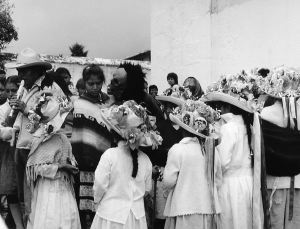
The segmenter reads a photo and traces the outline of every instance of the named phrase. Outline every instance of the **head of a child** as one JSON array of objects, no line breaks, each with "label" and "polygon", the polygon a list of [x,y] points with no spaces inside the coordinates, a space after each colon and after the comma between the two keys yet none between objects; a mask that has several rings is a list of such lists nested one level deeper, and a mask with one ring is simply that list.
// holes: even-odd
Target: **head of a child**
[{"label": "head of a child", "polygon": [[76,88],[78,92],[79,96],[83,95],[85,91],[85,84],[82,78],[81,78],[77,81],[76,86]]},{"label": "head of a child", "polygon": [[21,79],[18,75],[14,75],[9,77],[8,77],[5,82],[5,88],[6,94],[8,99],[10,99],[15,95],[16,95],[17,92],[21,81]]},{"label": "head of a child", "polygon": [[84,68],[82,75],[83,76],[82,78],[84,82],[86,96],[96,99],[97,98],[99,98],[99,93],[100,95],[102,88],[104,82],[105,84],[105,77],[103,71],[98,65],[92,64]]},{"label": "head of a child", "polygon": [[150,85],[149,88],[149,94],[153,97],[155,98],[158,94],[158,87],[155,85]]},{"label": "head of a child", "polygon": [[167,76],[167,79],[168,83],[171,87],[177,84],[178,84],[178,77],[176,73],[171,72],[171,74],[170,72]]}]

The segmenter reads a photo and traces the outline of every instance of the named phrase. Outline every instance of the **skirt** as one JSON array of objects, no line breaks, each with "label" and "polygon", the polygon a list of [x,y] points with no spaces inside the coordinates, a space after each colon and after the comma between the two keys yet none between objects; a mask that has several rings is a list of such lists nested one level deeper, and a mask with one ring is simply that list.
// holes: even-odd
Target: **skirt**
[{"label": "skirt", "polygon": [[125,224],[123,224],[107,220],[100,217],[96,214],[93,221],[92,226],[91,224],[91,229],[147,229],[146,217],[145,216],[137,220],[131,210],[127,220]]},{"label": "skirt", "polygon": [[29,220],[27,224],[27,229],[81,229],[79,214],[72,186],[69,182],[67,182],[62,179],[57,179],[53,180],[45,178],[38,178],[37,184],[35,185],[32,197],[31,206],[31,212],[29,216]]},{"label": "skirt", "polygon": [[15,148],[11,147],[9,143],[7,142],[0,141],[0,190],[0,194],[3,195],[13,195],[17,194],[16,170],[16,166],[14,160],[14,158]]},{"label": "skirt", "polygon": [[173,217],[167,217],[164,229],[212,229],[221,228],[217,225],[219,225],[219,215],[215,215],[197,214],[191,214],[193,215],[188,215]]}]

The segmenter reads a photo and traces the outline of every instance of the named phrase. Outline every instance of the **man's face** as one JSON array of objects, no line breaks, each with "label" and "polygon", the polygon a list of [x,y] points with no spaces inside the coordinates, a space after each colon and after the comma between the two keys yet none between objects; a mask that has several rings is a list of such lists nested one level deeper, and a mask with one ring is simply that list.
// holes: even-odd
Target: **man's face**
[{"label": "man's face", "polygon": [[127,74],[124,68],[118,68],[114,73],[111,82],[108,86],[107,93],[114,96],[116,100],[122,100],[122,96],[124,91],[126,87],[127,79]]},{"label": "man's face", "polygon": [[155,98],[158,94],[158,90],[156,88],[152,88],[149,93],[149,94]]},{"label": "man's face", "polygon": [[4,85],[0,83],[0,105],[1,105],[6,102],[7,98],[7,96]]},{"label": "man's face", "polygon": [[19,68],[17,69],[18,73],[18,75],[23,81],[24,79],[24,87],[28,89],[30,89],[36,80],[40,77],[38,73],[33,69],[29,67],[30,68]]}]

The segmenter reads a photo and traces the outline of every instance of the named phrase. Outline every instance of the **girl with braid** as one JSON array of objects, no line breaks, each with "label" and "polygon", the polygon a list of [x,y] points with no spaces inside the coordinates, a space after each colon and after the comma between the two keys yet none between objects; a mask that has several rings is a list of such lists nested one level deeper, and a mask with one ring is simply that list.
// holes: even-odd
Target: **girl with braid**
[{"label": "girl with braid", "polygon": [[144,202],[143,198],[146,192],[149,192],[152,186],[151,180],[152,178],[152,165],[148,156],[139,150],[139,146],[150,146],[154,148],[161,144],[162,139],[158,134],[151,129],[146,110],[134,101],[128,101],[119,106],[115,105],[107,109],[101,110],[101,115],[108,128],[112,131],[114,138],[114,142],[117,146],[109,149],[104,152],[96,169],[95,174],[95,179],[93,188],[94,192],[94,201],[96,205],[96,213],[91,228],[92,229],[100,228],[105,229],[117,228],[128,229],[146,229],[147,225],[145,215]]}]

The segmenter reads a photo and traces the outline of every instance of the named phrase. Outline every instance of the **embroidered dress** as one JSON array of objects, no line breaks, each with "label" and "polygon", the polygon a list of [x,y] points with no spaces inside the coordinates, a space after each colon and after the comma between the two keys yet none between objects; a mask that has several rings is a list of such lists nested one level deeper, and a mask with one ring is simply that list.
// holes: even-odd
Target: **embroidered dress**
[{"label": "embroidered dress", "polygon": [[[167,218],[166,220],[165,229],[180,229],[184,228],[193,229],[200,229],[205,228],[209,229],[217,227],[218,219],[218,215],[220,212],[220,207],[217,192],[217,187],[216,182],[213,188],[214,195],[211,195],[205,170],[206,166],[205,158],[203,150],[197,138],[186,137],[181,140],[180,143],[174,145],[170,150],[168,154],[168,158],[164,173],[163,181],[165,190],[169,192],[165,209],[164,214]],[[216,160],[216,175],[220,177],[220,170],[217,171],[217,158]]]},{"label": "embroidered dress", "polygon": [[95,211],[95,207],[93,201],[93,193],[92,189],[94,178],[94,172],[103,152],[108,149],[111,145],[110,135],[100,115],[100,110],[108,105],[104,104],[108,97],[103,96],[105,99],[101,101],[94,101],[84,95],[74,102],[73,123],[72,137],[71,140],[73,153],[77,161],[80,172],[79,177],[80,181],[79,194],[79,210],[86,210]]},{"label": "embroidered dress", "polygon": [[252,229],[252,202],[253,180],[253,172],[251,166],[250,150],[249,147],[247,133],[245,124],[241,115],[235,115],[231,113],[220,115],[225,124],[221,125],[220,131],[221,137],[221,143],[216,148],[220,158],[222,167],[223,182],[220,191],[220,200],[222,212],[221,213],[221,229]]},{"label": "embroidered dress", "polygon": [[72,175],[58,169],[58,164],[75,164],[76,162],[72,154],[71,146],[66,136],[62,134],[54,134],[46,139],[38,138],[34,138],[32,148],[29,154],[26,170],[26,175],[32,191],[31,211],[27,225],[27,229],[58,229],[62,228],[67,229],[79,229],[81,228],[78,210],[72,185]]},{"label": "embroidered dress", "polygon": [[128,147],[122,140],[116,148],[109,148],[102,156],[95,172],[94,195],[94,200],[97,205],[97,211],[92,224],[91,229],[147,229],[143,196],[151,190],[152,165],[147,155],[141,152],[138,152],[138,172],[136,178],[132,178],[132,158]]}]

